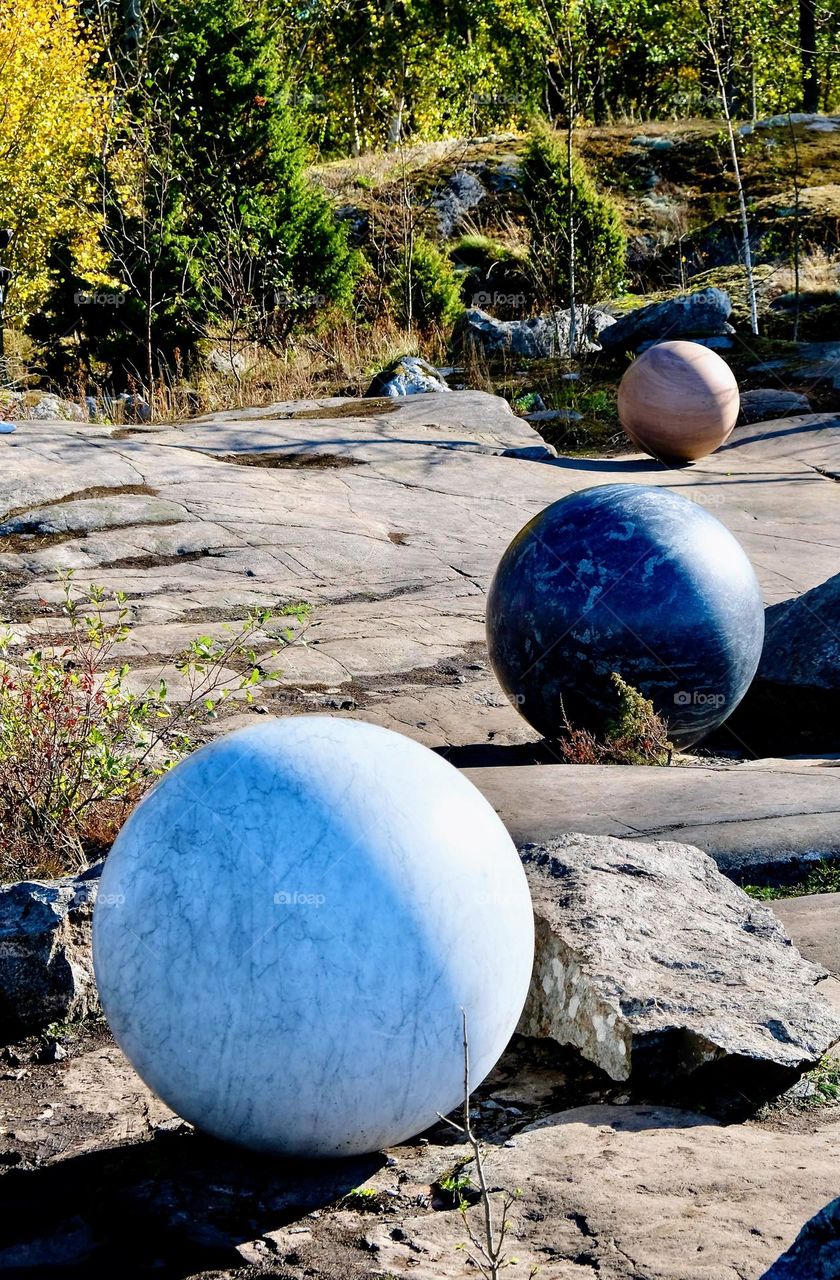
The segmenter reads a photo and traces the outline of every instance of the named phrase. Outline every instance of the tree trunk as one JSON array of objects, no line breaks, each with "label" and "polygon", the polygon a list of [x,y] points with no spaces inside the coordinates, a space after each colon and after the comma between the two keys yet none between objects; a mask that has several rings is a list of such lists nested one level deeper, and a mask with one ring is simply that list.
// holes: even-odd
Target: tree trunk
[{"label": "tree trunk", "polygon": [[406,83],[406,68],[404,62],[400,72],[399,91],[394,96],[394,109],[390,119],[388,145],[392,149],[397,148],[402,143],[403,119],[406,103],[405,91]]},{"label": "tree trunk", "polygon": [[793,254],[795,301],[793,336],[793,342],[799,341],[801,310],[801,209],[799,152],[795,129],[789,112],[788,117],[789,127],[793,150],[794,160],[793,180],[794,188],[794,250]]},{"label": "tree trunk", "polygon": [[742,235],[742,252],[747,279],[752,333],[757,336],[759,331],[758,325],[757,300],[750,239],[748,214],[745,194],[739,160],[734,126],[724,83],[717,64],[723,109],[727,128],[733,169],[737,189]]},{"label": "tree trunk", "polygon": [[352,140],[351,149],[353,157],[358,157],[361,153],[361,140],[356,87],[355,80],[351,80],[351,104],[352,126]]},{"label": "tree trunk", "polygon": [[799,0],[799,41],[801,49],[802,84],[802,110],[807,113],[815,113],[819,111],[819,81],[816,57],[816,0]]},{"label": "tree trunk", "polygon": [[143,34],[143,17],[141,0],[125,0],[123,22],[124,20],[124,29],[123,44],[126,51],[133,54],[139,49]]},{"label": "tree trunk", "polygon": [[724,22],[727,8],[717,9],[709,5],[704,8],[706,27],[706,38],[705,45],[716,77],[722,110],[727,130],[732,167],[737,190],[742,236],[742,253],[747,282],[752,334],[757,336],[759,332],[755,278],[753,267],[748,214],[730,97],[728,93],[725,69],[721,61],[721,48],[725,51],[731,46],[730,36]]},{"label": "tree trunk", "polygon": [[567,131],[568,205],[568,236],[569,258],[568,278],[570,317],[569,330],[569,355],[574,358],[577,342],[576,288],[576,247],[573,169],[573,143],[574,117],[570,111]]},{"label": "tree trunk", "polygon": [[154,274],[150,269],[148,277],[148,282],[146,306],[145,340],[146,374],[148,401],[151,408],[153,404],[154,394],[154,369],[152,321],[153,313],[154,287]]}]

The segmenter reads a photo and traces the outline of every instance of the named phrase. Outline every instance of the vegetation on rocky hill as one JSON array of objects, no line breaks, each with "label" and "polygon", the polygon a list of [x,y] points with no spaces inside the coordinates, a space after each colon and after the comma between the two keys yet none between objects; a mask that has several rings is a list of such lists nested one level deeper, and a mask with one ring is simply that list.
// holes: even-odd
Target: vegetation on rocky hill
[{"label": "vegetation on rocky hill", "polygon": [[[836,213],[839,166],[832,119],[797,115],[838,105],[839,0],[771,6],[764,0],[680,0],[664,5],[637,0],[461,0],[443,10],[425,0],[293,6],[282,0],[135,0],[123,7],[97,6],[90,0],[26,0],[0,12],[0,86],[7,106],[0,122],[0,225],[11,230],[3,386],[21,391],[39,387],[112,407],[118,394],[165,416],[313,389],[361,391],[387,355],[413,351],[444,359],[460,308],[477,304],[494,316],[519,318],[574,301],[623,304],[620,293],[686,288],[696,273],[754,262],[794,273],[797,297],[809,255],[828,254],[830,276],[840,241]],[[738,293],[764,304],[763,277],[748,274]]]}]

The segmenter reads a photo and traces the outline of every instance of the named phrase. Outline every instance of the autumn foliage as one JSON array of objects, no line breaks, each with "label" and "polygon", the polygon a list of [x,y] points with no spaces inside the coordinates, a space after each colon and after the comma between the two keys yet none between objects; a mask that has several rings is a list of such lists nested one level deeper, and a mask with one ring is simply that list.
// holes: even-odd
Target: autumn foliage
[{"label": "autumn foliage", "polygon": [[18,0],[0,5],[0,224],[15,232],[9,261],[14,273],[6,314],[12,321],[38,304],[48,285],[47,262],[55,241],[67,242],[79,267],[93,280],[101,279],[107,265],[100,238],[93,165],[100,151],[111,100],[107,82],[96,72],[100,51],[85,31],[76,0]]}]

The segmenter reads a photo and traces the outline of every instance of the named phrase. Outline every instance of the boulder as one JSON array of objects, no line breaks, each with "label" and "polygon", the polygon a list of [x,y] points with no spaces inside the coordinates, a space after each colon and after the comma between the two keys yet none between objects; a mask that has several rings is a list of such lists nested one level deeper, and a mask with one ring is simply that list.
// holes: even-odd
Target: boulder
[{"label": "boulder", "polygon": [[21,404],[20,415],[39,421],[64,420],[77,421],[84,421],[85,414],[80,405],[74,402],[62,398],[52,393],[29,393]]},{"label": "boulder", "polygon": [[[479,308],[469,308],[456,326],[454,341],[461,346],[473,344],[489,355],[506,353],[526,359],[544,359],[566,354],[568,350],[571,314],[570,310],[559,310],[550,315],[518,320],[498,320]],[[580,352],[597,352],[601,348],[603,331],[615,325],[614,317],[596,308],[582,307],[577,309],[577,325],[576,350]]]},{"label": "boulder", "polygon": [[249,366],[245,355],[241,352],[232,352],[218,348],[211,348],[207,355],[206,362],[209,369],[227,376],[241,377],[247,370]]},{"label": "boulder", "polygon": [[53,1022],[82,1018],[98,1008],[91,956],[91,923],[98,885],[98,868],[82,875],[49,881],[23,881],[0,887],[0,1041],[6,1042],[41,1030]]},{"label": "boulder", "polygon": [[[715,351],[725,351],[732,350],[734,346],[734,339],[728,333],[706,337],[693,337],[689,339],[696,344]],[[636,354],[640,354],[649,349],[659,344],[664,339],[658,339],[654,341],[646,341],[640,344],[636,350]]]},{"label": "boulder", "polygon": [[741,392],[740,420],[746,424],[783,418],[811,412],[811,406],[807,396],[798,392],[777,388],[763,388]]},{"label": "boulder", "polygon": [[510,458],[527,461],[536,461],[541,462],[548,461],[558,456],[557,451],[552,445],[543,444],[541,445],[529,445],[508,447],[501,451],[500,456]]},{"label": "boulder", "polygon": [[579,412],[569,409],[542,409],[523,415],[525,420],[532,424],[545,425],[570,425],[583,420],[583,415]]},{"label": "boulder", "polygon": [[467,215],[480,204],[487,194],[487,190],[474,172],[468,168],[454,172],[448,179],[444,188],[432,201],[432,206],[438,216],[440,237],[445,240],[452,238]]},{"label": "boulder", "polygon": [[638,135],[631,140],[630,146],[650,151],[671,151],[674,147],[674,142],[672,138],[665,136],[658,136]]},{"label": "boulder", "polygon": [[748,136],[758,129],[790,129],[791,125],[804,125],[806,129],[818,132],[833,132],[840,128],[840,116],[828,116],[816,113],[805,113],[795,112],[776,115],[741,126],[739,130],[741,135]]},{"label": "boulder", "polygon": [[752,1098],[788,1086],[793,1078],[816,1064],[840,1035],[840,1017],[817,990],[825,972],[801,958],[776,917],[721,874],[710,857],[692,846],[668,842],[645,844],[608,837],[571,834],[521,850],[536,916],[536,958],[531,988],[518,1031],[572,1045],[614,1079],[674,1080],[724,1062],[730,1083],[736,1077]]},{"label": "boulder", "polygon": [[623,316],[599,337],[603,350],[638,350],[643,343],[657,340],[688,339],[728,334],[730,329],[727,323],[732,310],[732,304],[728,294],[719,288],[707,288],[695,293],[644,306]]},{"label": "boulder", "polygon": [[788,755],[804,751],[831,752],[840,750],[840,573],[795,598],[770,606],[765,612],[765,642],[757,675],[744,700],[730,722],[732,729],[752,751],[765,755],[777,753]]},{"label": "boulder", "polygon": [[763,1276],[761,1280],[837,1280],[840,1275],[840,1196],[818,1213],[803,1227],[791,1248],[775,1262]]},{"label": "boulder", "polygon": [[414,356],[403,356],[393,362],[384,370],[375,375],[365,394],[366,397],[397,397],[430,392],[445,392],[450,390],[437,369],[421,358]]}]

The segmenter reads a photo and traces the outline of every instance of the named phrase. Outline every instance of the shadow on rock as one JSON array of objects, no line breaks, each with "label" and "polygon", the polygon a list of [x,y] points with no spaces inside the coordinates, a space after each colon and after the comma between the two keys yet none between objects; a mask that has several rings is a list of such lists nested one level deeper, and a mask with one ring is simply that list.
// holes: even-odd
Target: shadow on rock
[{"label": "shadow on rock", "polygon": [[374,1155],[336,1161],[287,1161],[245,1152],[181,1127],[177,1132],[160,1132],[149,1142],[70,1157],[41,1169],[10,1169],[0,1181],[0,1272],[9,1277],[59,1273],[63,1276],[130,1276],[151,1274],[175,1279],[208,1269],[244,1266],[236,1247],[330,1203],[370,1177],[384,1163],[384,1156]]}]

